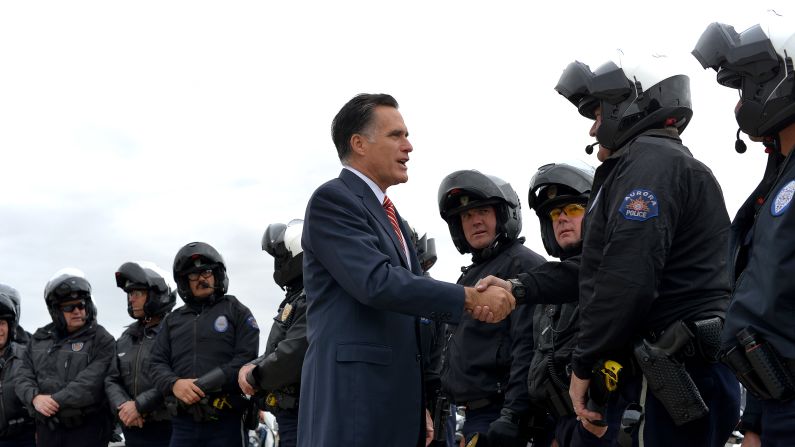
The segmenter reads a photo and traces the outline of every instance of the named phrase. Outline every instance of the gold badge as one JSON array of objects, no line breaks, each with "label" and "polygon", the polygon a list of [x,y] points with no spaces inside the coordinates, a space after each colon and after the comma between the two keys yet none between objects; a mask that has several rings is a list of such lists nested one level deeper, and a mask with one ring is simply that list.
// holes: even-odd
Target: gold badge
[{"label": "gold badge", "polygon": [[469,202],[469,197],[465,195],[461,195],[459,199],[460,201],[460,205],[463,206],[467,206]]},{"label": "gold badge", "polygon": [[546,192],[547,198],[550,199],[555,198],[557,195],[557,186],[555,185],[551,185],[547,187]]},{"label": "gold badge", "polygon": [[281,316],[281,321],[287,321],[293,309],[293,306],[289,303],[284,306]]}]

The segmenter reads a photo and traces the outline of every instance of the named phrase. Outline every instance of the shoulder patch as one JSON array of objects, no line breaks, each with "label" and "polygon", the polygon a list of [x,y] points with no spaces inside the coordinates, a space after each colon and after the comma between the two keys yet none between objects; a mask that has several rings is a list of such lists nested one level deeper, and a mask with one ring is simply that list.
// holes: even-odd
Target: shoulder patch
[{"label": "shoulder patch", "polygon": [[619,213],[627,220],[644,221],[657,216],[659,211],[658,202],[655,194],[648,190],[638,189],[634,189],[626,195],[619,209]]},{"label": "shoulder patch", "polygon": [[772,202],[770,211],[773,216],[780,216],[788,209],[795,193],[795,180],[792,180],[780,189]]},{"label": "shoulder patch", "polygon": [[282,312],[280,318],[281,322],[286,322],[290,316],[292,312],[293,308],[292,304],[288,303],[287,303],[282,310]]},{"label": "shoulder patch", "polygon": [[248,325],[254,329],[259,330],[259,328],[255,318],[253,315],[249,315],[251,316],[247,317],[246,322]]},{"label": "shoulder patch", "polygon": [[214,328],[217,332],[222,333],[227,331],[229,326],[229,323],[227,317],[223,315],[220,316],[215,319],[214,324]]},{"label": "shoulder patch", "polygon": [[84,343],[82,342],[76,342],[71,344],[71,350],[74,352],[78,352],[82,350],[84,346]]}]

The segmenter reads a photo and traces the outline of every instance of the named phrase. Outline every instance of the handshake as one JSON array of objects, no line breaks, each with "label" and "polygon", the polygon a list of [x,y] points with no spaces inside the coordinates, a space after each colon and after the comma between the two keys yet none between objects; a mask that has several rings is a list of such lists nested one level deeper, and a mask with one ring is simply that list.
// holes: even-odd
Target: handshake
[{"label": "handshake", "polygon": [[516,301],[511,292],[512,286],[510,282],[491,276],[489,276],[479,281],[474,287],[465,287],[465,310],[471,313],[473,318],[488,323],[496,323],[501,321],[507,317],[514,309],[516,305]]}]

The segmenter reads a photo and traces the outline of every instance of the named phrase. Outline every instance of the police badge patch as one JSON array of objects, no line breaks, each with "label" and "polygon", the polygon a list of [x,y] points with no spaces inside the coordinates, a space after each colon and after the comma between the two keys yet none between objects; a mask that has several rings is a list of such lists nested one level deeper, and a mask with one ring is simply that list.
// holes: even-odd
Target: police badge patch
[{"label": "police badge patch", "polygon": [[251,315],[246,319],[246,323],[251,327],[258,330],[259,328],[257,323],[256,320],[253,315]]},{"label": "police badge patch", "polygon": [[217,332],[222,333],[227,331],[229,326],[229,322],[225,315],[220,315],[222,316],[217,317],[214,323],[214,328]]},{"label": "police badge patch", "polygon": [[293,308],[293,306],[289,303],[284,306],[284,307],[281,314],[281,321],[284,322],[289,318]]},{"label": "police badge patch", "polygon": [[792,180],[779,190],[771,204],[771,214],[774,216],[780,216],[787,210],[793,198],[795,191],[795,180]]},{"label": "police badge patch", "polygon": [[82,350],[84,346],[84,343],[82,342],[76,342],[71,344],[71,350],[74,352],[78,352]]},{"label": "police badge patch", "polygon": [[619,213],[627,220],[644,221],[657,216],[659,210],[656,196],[651,191],[640,189],[635,189],[625,196],[622,204],[619,209]]}]

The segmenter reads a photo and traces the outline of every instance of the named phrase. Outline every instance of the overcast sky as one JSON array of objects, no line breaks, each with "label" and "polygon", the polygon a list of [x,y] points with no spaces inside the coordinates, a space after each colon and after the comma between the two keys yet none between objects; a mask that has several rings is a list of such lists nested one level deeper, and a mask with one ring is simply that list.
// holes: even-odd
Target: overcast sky
[{"label": "overcast sky", "polygon": [[69,265],[83,270],[92,284],[101,324],[117,336],[129,322],[124,293],[115,287],[113,272],[127,260],[151,260],[170,272],[175,252],[195,239],[212,244],[226,257],[231,291],[253,310],[265,337],[283,293],[272,281],[273,261],[259,246],[266,225],[303,217],[306,202],[316,186],[339,174],[340,165],[328,131],[333,116],[346,101],[359,92],[386,92],[397,98],[414,146],[409,165],[410,181],[387,191],[404,217],[418,230],[436,239],[440,260],[431,272],[438,279],[454,281],[469,258],[458,254],[438,213],[436,190],[443,177],[456,170],[473,168],[509,180],[523,201],[526,244],[543,255],[537,218],[525,205],[530,176],[544,163],[582,160],[595,166],[599,161],[583,152],[591,123],[553,89],[565,65],[576,59],[595,67],[624,53],[680,56],[682,71],[690,76],[695,115],[682,138],[695,156],[711,167],[722,186],[731,216],[761,178],[765,157],[761,146],[752,143],[744,156],[734,152],[736,92],[716,85],[714,71],[705,71],[689,53],[707,24],[720,20],[742,30],[775,12],[786,15],[785,1],[741,2],[657,2],[403,1],[176,2],[162,1],[106,2],[2,2],[0,14],[0,282],[15,286],[23,296],[22,325],[31,331],[49,322],[42,295],[45,283],[56,270]]}]

